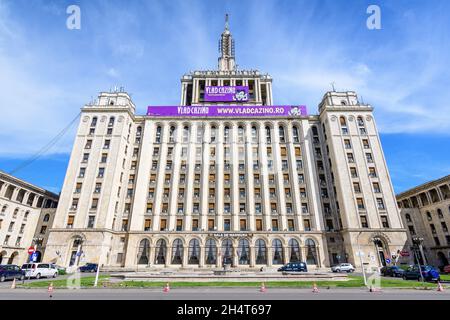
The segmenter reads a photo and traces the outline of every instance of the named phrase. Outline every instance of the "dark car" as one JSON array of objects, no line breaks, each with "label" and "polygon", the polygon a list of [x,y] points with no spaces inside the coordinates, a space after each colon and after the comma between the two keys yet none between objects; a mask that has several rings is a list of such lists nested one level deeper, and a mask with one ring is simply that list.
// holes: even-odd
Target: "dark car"
[{"label": "dark car", "polygon": [[278,271],[289,272],[307,272],[307,267],[306,263],[302,262],[290,262],[283,266],[278,269]]},{"label": "dark car", "polygon": [[23,280],[25,277],[25,273],[19,266],[15,265],[0,265],[0,282],[4,282],[5,280],[12,279],[17,278],[15,279]]},{"label": "dark car", "polygon": [[79,267],[79,271],[82,272],[96,272],[98,267],[98,264],[91,263],[87,263],[86,265]]},{"label": "dark car", "polygon": [[[417,279],[415,280],[421,281],[423,275],[424,280],[427,281],[440,281],[440,275],[437,269],[432,266],[428,265],[424,265],[420,266],[420,271],[418,265],[414,265],[409,268],[404,272],[402,277],[406,280],[409,279]],[[422,277],[421,275],[422,272]]]},{"label": "dark car", "polygon": [[404,270],[397,266],[386,266],[381,269],[381,275],[385,276],[398,277],[403,277],[404,271]]}]

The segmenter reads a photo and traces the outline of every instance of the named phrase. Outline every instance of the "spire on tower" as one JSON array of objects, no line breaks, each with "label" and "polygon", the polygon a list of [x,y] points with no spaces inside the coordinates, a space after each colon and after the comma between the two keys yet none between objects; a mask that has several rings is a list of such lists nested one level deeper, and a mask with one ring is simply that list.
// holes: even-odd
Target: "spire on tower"
[{"label": "spire on tower", "polygon": [[220,54],[221,54],[219,58],[218,65],[220,71],[230,71],[236,69],[235,58],[235,50],[234,41],[231,34],[229,30],[229,16],[227,13],[225,16],[225,29],[221,36],[219,44],[219,50]]}]

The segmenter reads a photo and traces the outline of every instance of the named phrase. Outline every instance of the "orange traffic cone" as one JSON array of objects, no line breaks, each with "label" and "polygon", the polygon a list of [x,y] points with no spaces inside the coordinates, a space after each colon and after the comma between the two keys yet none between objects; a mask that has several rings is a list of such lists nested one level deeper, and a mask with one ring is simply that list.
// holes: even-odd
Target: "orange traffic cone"
[{"label": "orange traffic cone", "polygon": [[315,293],[319,293],[319,290],[316,284],[317,283],[313,283],[313,288],[312,292]]},{"label": "orange traffic cone", "polygon": [[48,293],[50,298],[52,298],[53,290],[53,283],[50,283],[48,287]]},{"label": "orange traffic cone", "polygon": [[437,291],[442,292],[444,291],[444,289],[441,283],[438,281],[438,286]]},{"label": "orange traffic cone", "polygon": [[260,288],[260,292],[264,293],[265,292],[268,290],[266,288],[264,282],[262,282]]},{"label": "orange traffic cone", "polygon": [[165,287],[163,288],[163,292],[166,293],[168,293],[170,290],[169,283],[166,283]]},{"label": "orange traffic cone", "polygon": [[11,289],[15,289],[16,287],[16,278],[14,278],[11,286]]}]

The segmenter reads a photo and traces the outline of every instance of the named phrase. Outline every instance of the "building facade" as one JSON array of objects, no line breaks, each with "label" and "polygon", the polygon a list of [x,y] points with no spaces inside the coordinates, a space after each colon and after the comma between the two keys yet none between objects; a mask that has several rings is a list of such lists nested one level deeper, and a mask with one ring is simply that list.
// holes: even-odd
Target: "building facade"
[{"label": "building facade", "polygon": [[36,234],[39,221],[47,215],[55,215],[58,201],[58,195],[33,185],[3,172],[0,173],[0,264],[21,264],[27,262],[28,258],[28,247],[36,245],[39,262],[42,258],[45,245],[45,238],[48,234],[48,230],[43,230],[42,239]]},{"label": "building facade", "polygon": [[[397,199],[404,225],[408,228],[408,244],[411,262],[417,263],[419,260],[423,263],[427,263],[438,267],[442,267],[449,264],[450,254],[450,234],[448,228],[450,224],[450,175],[416,187],[397,195]],[[423,261],[420,251],[413,243],[414,238],[419,239],[422,244],[425,261]]]},{"label": "building facade", "polygon": [[[372,112],[372,107],[360,103],[355,92],[327,92],[320,103],[318,115],[306,115],[300,106],[290,106],[290,113],[283,113],[288,106],[273,106],[272,77],[255,70],[238,70],[235,63],[234,42],[227,22],[220,40],[220,54],[217,70],[194,71],[181,77],[181,106],[149,108],[147,115],[135,115],[135,106],[127,92],[101,92],[97,101],[82,108],[82,114],[54,223],[49,236],[45,258],[63,265],[73,265],[82,262],[96,262],[109,267],[175,267],[214,268],[226,265],[243,268],[278,266],[290,261],[305,261],[314,269],[345,261],[358,262],[357,251],[364,252],[363,261],[384,264],[387,257],[403,248],[406,238]],[[210,93],[215,90],[222,93],[231,88],[242,88],[241,101],[210,100]]]}]

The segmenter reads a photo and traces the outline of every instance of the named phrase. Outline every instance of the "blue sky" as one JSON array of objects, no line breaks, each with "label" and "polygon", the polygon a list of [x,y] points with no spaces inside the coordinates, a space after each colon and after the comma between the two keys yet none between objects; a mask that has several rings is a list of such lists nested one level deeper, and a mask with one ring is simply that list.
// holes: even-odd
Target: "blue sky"
[{"label": "blue sky", "polygon": [[[235,39],[237,62],[241,68],[256,68],[274,76],[274,104],[307,104],[310,113],[316,113],[320,99],[334,81],[337,90],[355,90],[366,103],[375,106],[375,114],[395,190],[400,192],[414,186],[450,173],[450,58],[450,1],[363,1],[311,1],[252,1],[242,0],[212,1],[180,0],[148,1],[0,0],[0,87],[2,91],[2,107],[0,119],[0,169],[6,171],[14,169],[46,144],[76,116],[82,106],[103,91],[118,85],[130,92],[140,114],[144,114],[146,105],[171,105],[180,103],[180,76],[191,70],[216,68],[218,38],[223,29],[224,13],[229,12],[231,29]],[[17,176],[56,192],[61,189],[75,132],[73,127],[62,140],[37,161],[17,172]],[[66,9],[71,3],[81,7],[81,30],[67,30],[66,25]],[[381,30],[366,29],[367,8],[372,3],[381,7]]]}]

